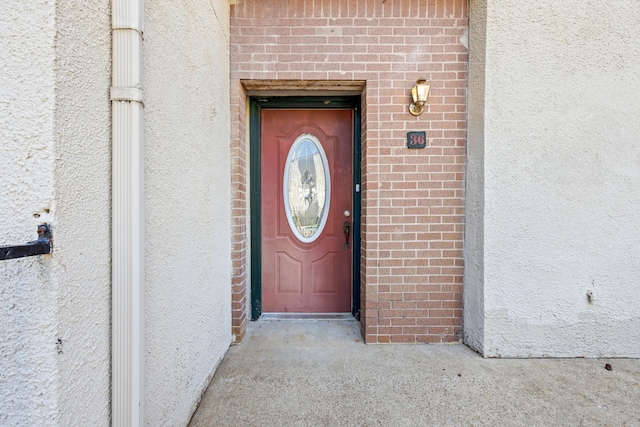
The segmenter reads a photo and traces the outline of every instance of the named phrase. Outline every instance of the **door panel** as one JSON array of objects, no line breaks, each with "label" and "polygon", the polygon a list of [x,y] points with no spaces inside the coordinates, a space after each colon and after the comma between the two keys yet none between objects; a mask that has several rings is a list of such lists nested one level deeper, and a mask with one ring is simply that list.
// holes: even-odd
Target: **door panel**
[{"label": "door panel", "polygon": [[[352,190],[353,146],[353,111],[349,109],[324,110],[316,109],[261,109],[261,150],[262,308],[264,312],[347,312],[351,311],[352,237],[345,246],[344,222],[351,224],[351,218],[344,215],[345,211],[353,212]],[[285,182],[285,171],[289,174]]]}]

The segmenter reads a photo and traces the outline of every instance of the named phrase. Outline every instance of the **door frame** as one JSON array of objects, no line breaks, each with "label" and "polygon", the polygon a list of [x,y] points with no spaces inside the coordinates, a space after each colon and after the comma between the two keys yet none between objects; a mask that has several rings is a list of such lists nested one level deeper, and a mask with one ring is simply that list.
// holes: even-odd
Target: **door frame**
[{"label": "door frame", "polygon": [[307,109],[352,109],[354,113],[353,134],[353,179],[354,185],[352,190],[353,202],[353,225],[352,294],[351,313],[358,319],[360,314],[360,264],[361,242],[361,191],[362,187],[361,176],[361,96],[255,96],[250,98],[249,112],[250,164],[250,236],[251,254],[250,258],[251,272],[251,320],[255,322],[262,314],[262,269],[261,208],[261,112],[262,108],[277,109],[302,108]]}]

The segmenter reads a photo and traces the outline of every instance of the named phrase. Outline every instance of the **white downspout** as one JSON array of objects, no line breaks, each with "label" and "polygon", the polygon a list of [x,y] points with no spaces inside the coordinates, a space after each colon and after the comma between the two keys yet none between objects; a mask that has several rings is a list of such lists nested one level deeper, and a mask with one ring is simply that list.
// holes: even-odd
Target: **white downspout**
[{"label": "white downspout", "polygon": [[144,120],[142,78],[143,0],[112,0],[112,56],[113,62],[111,95],[112,107],[112,332],[112,427],[132,427],[144,425],[144,196]]}]

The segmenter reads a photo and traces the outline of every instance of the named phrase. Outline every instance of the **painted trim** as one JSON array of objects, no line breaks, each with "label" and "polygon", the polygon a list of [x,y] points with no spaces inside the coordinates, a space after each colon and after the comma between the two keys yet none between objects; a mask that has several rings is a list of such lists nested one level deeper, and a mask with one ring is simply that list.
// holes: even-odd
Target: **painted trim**
[{"label": "painted trim", "polygon": [[354,133],[353,138],[354,144],[353,243],[352,314],[358,317],[360,309],[360,260],[361,192],[356,192],[355,188],[361,185],[360,169],[361,165],[361,120],[360,111],[361,101],[360,96],[281,96],[277,97],[259,96],[252,96],[250,100],[249,112],[250,154],[250,215],[251,234],[250,238],[251,250],[251,320],[255,321],[262,315],[261,250],[261,165],[260,135],[261,123],[260,113],[263,108],[315,108],[320,109],[343,108],[351,108],[354,112]]},{"label": "painted trim", "polygon": [[111,425],[119,427],[144,426],[144,220],[144,113],[142,85],[142,60],[143,0],[114,0],[112,4],[112,86],[111,91],[112,113],[112,304]]},{"label": "painted trim", "polygon": [[361,259],[361,220],[362,202],[361,198],[362,190],[361,167],[362,158],[361,121],[361,102],[354,106],[354,130],[353,181],[354,185],[353,192],[353,232],[353,272],[352,283],[353,287],[352,294],[352,312],[353,316],[360,320],[361,308],[361,289],[360,285]]},{"label": "painted trim", "polygon": [[312,96],[334,97],[341,96],[356,96],[363,92],[366,82],[365,80],[259,80],[248,80],[242,79],[241,83],[248,95],[260,97],[273,96],[281,97],[286,96],[293,97],[300,96],[301,91],[304,91],[307,97]]},{"label": "painted trim", "polygon": [[250,137],[250,228],[250,243],[251,293],[251,320],[255,321],[262,315],[262,292],[261,269],[262,265],[261,250],[261,211],[260,207],[261,203],[261,150],[259,141],[260,137],[261,121],[260,116],[261,106],[254,98],[250,99],[249,117],[250,127],[249,133]]}]

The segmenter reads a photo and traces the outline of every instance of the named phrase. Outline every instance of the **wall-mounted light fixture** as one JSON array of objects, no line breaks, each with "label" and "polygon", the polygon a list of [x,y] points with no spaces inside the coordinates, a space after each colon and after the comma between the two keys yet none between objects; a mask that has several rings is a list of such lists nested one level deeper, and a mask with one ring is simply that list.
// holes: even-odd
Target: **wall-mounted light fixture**
[{"label": "wall-mounted light fixture", "polygon": [[426,79],[421,78],[416,81],[416,85],[412,89],[412,96],[413,100],[409,107],[409,111],[412,115],[417,116],[423,113],[424,105],[427,101],[430,91],[431,84],[426,84]]}]

